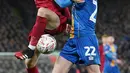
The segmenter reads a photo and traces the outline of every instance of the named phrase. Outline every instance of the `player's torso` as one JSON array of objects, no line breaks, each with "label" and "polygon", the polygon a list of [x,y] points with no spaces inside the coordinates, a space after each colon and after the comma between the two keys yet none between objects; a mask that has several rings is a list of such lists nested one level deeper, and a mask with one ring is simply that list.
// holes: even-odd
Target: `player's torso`
[{"label": "player's torso", "polygon": [[[110,67],[116,66],[116,63],[114,59],[112,60],[107,57],[105,57],[106,61],[106,63],[105,61],[106,66],[112,66]],[[115,45],[111,46],[109,46],[109,52],[110,52],[113,54],[111,55],[117,57],[117,52],[116,54],[117,48],[117,46]]]},{"label": "player's torso", "polygon": [[95,25],[96,21],[97,9],[97,0],[86,0],[85,2],[80,4],[74,3],[72,9],[72,15],[73,13],[72,18],[72,28],[70,36],[72,37],[77,36],[83,36],[87,34],[95,34]]},{"label": "player's torso", "polygon": [[[119,68],[118,70],[118,66],[116,62],[116,58],[111,60],[107,57],[105,57],[106,61],[105,59],[104,69],[104,73],[120,73]],[[111,55],[116,57],[117,53],[116,55],[117,47],[116,45],[112,45],[114,46],[109,46],[109,51],[113,54]]]}]

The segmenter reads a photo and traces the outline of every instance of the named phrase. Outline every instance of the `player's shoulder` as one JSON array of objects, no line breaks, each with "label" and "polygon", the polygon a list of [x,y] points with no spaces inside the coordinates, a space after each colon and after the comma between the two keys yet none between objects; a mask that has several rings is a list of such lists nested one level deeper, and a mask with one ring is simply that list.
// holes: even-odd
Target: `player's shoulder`
[{"label": "player's shoulder", "polygon": [[118,47],[115,43],[114,46],[116,50]]}]

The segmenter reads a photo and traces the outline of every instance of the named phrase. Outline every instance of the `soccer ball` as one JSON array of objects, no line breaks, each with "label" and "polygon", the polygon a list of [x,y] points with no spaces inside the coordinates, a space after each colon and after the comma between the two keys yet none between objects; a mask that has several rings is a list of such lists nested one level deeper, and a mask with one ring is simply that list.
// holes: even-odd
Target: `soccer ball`
[{"label": "soccer ball", "polygon": [[42,35],[38,42],[37,47],[38,51],[43,54],[49,54],[55,50],[56,46],[57,42],[56,44],[56,39],[52,36],[48,34],[43,34],[45,35]]}]

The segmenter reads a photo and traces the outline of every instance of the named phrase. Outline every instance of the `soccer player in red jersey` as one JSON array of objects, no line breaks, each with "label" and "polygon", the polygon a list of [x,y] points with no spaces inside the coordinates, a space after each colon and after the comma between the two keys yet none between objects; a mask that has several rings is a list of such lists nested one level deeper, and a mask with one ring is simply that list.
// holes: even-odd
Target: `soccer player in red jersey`
[{"label": "soccer player in red jersey", "polygon": [[102,40],[102,44],[99,46],[100,58],[101,65],[100,68],[101,73],[103,73],[104,68],[105,56],[104,51],[104,47],[107,43],[107,38],[108,36],[107,35],[103,35],[101,39]]},{"label": "soccer player in red jersey", "polygon": [[53,1],[55,0],[35,0],[36,7],[38,8],[37,16],[35,24],[32,29],[29,35],[29,42],[28,49],[22,50],[24,51],[17,52],[15,53],[15,57],[22,60],[25,60],[25,64],[27,65],[27,69],[28,73],[38,73],[38,70],[36,66],[39,54],[41,54],[37,51],[36,46],[37,44],[39,39],[41,36],[42,35],[46,33],[53,35],[63,32],[66,28],[66,25],[69,18],[70,20],[70,14],[68,8],[61,8]]}]

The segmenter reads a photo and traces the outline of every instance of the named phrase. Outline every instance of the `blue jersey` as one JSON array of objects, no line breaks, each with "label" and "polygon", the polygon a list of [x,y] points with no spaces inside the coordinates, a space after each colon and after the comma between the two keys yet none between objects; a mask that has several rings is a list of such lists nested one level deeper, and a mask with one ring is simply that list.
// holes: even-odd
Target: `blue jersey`
[{"label": "blue jersey", "polygon": [[71,37],[77,36],[75,37],[79,36],[78,37],[84,36],[88,34],[95,34],[95,25],[96,21],[97,9],[97,0],[85,0],[85,2],[83,3],[78,4],[80,3],[73,3],[72,10],[72,22]]},{"label": "blue jersey", "polygon": [[104,47],[105,55],[105,64],[109,64],[111,66],[115,66],[116,64],[115,62],[117,58],[116,50],[117,52],[117,46],[115,45],[110,47],[109,45],[105,45]]},{"label": "blue jersey", "polygon": [[88,34],[95,34],[95,27],[97,12],[97,0],[84,0],[84,2],[80,3],[73,2],[70,0],[55,0],[58,5],[62,7],[66,7],[70,5],[72,5],[72,26],[71,30],[70,34],[71,32],[70,36],[71,38],[76,37],[86,36]]},{"label": "blue jersey", "polygon": [[117,48],[117,47],[118,46],[114,45],[110,47],[109,45],[105,45],[104,47],[105,57],[105,62],[104,69],[104,73],[120,73],[119,69],[116,62],[117,56],[117,52],[116,54]]},{"label": "blue jersey", "polygon": [[61,56],[68,60],[69,61],[73,62],[71,63],[80,64],[90,65],[95,64],[100,64],[100,60],[98,48],[98,42],[97,38],[95,34],[95,27],[97,11],[97,0],[84,0],[84,2],[79,3],[73,2],[70,0],[55,0],[57,4],[61,7],[66,7],[70,5],[72,5],[72,26],[71,28],[70,37],[67,42],[64,46],[60,54],[60,56]]}]

